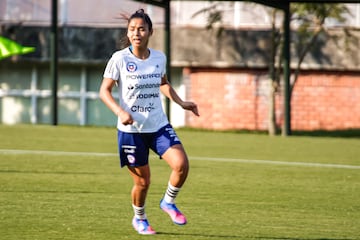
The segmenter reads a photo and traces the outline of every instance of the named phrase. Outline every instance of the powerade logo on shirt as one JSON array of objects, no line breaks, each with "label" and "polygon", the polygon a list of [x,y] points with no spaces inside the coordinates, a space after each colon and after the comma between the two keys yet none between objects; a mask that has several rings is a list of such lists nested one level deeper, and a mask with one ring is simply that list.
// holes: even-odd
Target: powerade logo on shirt
[{"label": "powerade logo on shirt", "polygon": [[126,67],[128,72],[135,72],[137,69],[137,67],[135,63],[133,62],[128,62]]},{"label": "powerade logo on shirt", "polygon": [[161,74],[159,73],[153,73],[149,74],[145,74],[139,75],[134,74],[126,75],[126,79],[133,80],[134,80],[151,79],[156,78],[160,79],[161,78]]}]

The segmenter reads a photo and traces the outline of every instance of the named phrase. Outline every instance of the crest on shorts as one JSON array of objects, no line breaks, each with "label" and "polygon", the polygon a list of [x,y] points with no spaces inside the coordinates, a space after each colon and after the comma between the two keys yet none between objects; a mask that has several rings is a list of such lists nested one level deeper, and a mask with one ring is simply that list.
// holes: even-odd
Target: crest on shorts
[{"label": "crest on shorts", "polygon": [[137,69],[137,65],[133,62],[128,62],[126,67],[128,72],[135,72]]},{"label": "crest on shorts", "polygon": [[136,157],[130,154],[128,155],[127,156],[128,161],[130,164],[134,164],[136,160],[135,158]]}]

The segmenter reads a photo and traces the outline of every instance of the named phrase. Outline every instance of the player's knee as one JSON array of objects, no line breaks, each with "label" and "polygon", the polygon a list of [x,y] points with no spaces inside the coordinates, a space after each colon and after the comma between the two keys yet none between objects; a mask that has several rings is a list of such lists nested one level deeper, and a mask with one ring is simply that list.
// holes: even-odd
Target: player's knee
[{"label": "player's knee", "polygon": [[142,178],[135,182],[135,184],[139,189],[143,190],[147,190],[149,188],[151,181],[150,183],[150,179],[146,179]]},{"label": "player's knee", "polygon": [[179,161],[178,163],[173,165],[173,171],[175,171],[179,173],[181,175],[187,174],[188,170],[189,170],[189,166],[188,161]]}]

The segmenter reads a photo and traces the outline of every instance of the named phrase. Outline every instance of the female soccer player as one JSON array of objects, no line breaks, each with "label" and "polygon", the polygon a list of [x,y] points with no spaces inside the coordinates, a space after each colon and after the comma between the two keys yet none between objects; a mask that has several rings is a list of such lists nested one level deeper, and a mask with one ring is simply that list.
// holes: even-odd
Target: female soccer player
[{"label": "female soccer player", "polygon": [[[149,224],[145,211],[145,202],[150,183],[149,150],[150,148],[169,164],[172,170],[165,193],[160,202],[160,208],[167,213],[175,224],[182,225],[186,224],[186,218],[177,208],[174,201],[187,177],[189,169],[188,159],[183,147],[173,128],[170,124],[162,108],[160,92],[186,110],[192,111],[195,115],[199,116],[197,105],[192,102],[182,100],[171,86],[166,77],[166,56],[161,52],[147,47],[153,31],[151,18],[141,8],[128,18],[127,35],[130,46],[115,52],[107,64],[100,89],[100,97],[107,107],[115,113],[118,117],[117,127],[118,131],[118,144],[121,167],[127,166],[134,183],[131,193],[133,210],[135,215],[132,221],[132,225],[139,234],[152,234],[156,233]],[[119,103],[111,95],[112,88],[116,85],[118,89]]]}]

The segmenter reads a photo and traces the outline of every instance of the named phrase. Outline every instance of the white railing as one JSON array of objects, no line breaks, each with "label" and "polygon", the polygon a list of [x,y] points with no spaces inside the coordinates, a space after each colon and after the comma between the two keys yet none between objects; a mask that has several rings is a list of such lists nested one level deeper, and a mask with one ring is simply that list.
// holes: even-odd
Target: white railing
[{"label": "white railing", "polygon": [[[52,90],[44,90],[38,89],[38,68],[34,67],[31,70],[31,76],[30,89],[6,89],[0,88],[0,98],[13,97],[26,98],[30,98],[30,103],[31,107],[30,114],[30,120],[33,125],[38,123],[38,105],[39,99],[50,99],[52,96]],[[86,125],[87,121],[87,100],[95,100],[99,98],[98,92],[92,91],[87,91],[86,87],[88,78],[87,74],[86,67],[82,67],[80,77],[80,87],[79,91],[58,91],[58,100],[65,99],[78,99],[80,102],[80,106],[79,110],[80,112],[79,125]],[[10,124],[17,123],[12,116],[20,114],[18,108],[11,106],[11,103],[3,102],[2,109],[2,114],[3,118],[1,122]]]}]

